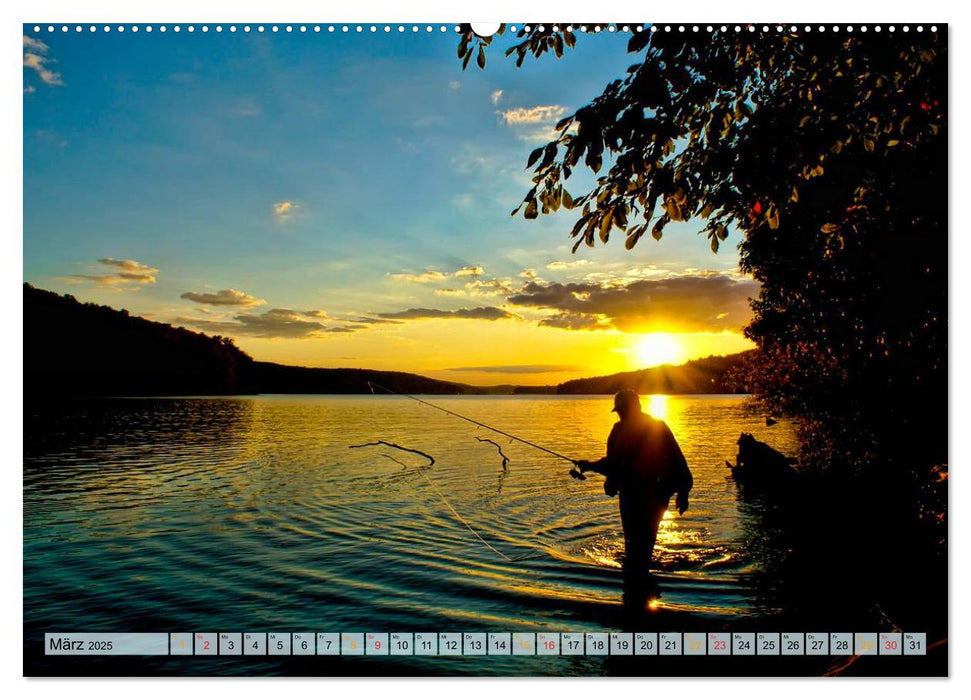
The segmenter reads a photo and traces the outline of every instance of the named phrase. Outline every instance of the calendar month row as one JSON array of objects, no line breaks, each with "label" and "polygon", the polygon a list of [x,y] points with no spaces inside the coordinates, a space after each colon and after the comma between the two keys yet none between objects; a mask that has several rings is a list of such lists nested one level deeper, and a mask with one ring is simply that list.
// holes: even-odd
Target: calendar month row
[{"label": "calendar month row", "polygon": [[596,632],[225,632],[162,633],[45,633],[46,655],[127,656],[535,656],[820,656],[868,655],[897,656],[926,654],[926,633],[896,632]]}]

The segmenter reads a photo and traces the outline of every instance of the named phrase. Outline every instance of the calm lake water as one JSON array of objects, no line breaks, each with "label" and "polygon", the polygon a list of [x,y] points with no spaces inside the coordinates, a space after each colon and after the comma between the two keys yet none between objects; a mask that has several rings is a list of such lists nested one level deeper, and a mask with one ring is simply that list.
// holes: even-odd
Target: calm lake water
[{"label": "calm lake water", "polygon": [[[44,631],[453,631],[457,632],[617,630],[621,580],[618,559],[623,546],[616,501],[603,495],[599,476],[580,482],[567,477],[570,464],[402,397],[262,396],[229,398],[121,399],[26,407],[25,412],[24,519],[24,591],[25,655],[38,656]],[[670,512],[662,524],[658,544],[663,611],[687,616],[710,628],[772,612],[771,581],[758,539],[760,512],[739,498],[724,461],[735,457],[737,436],[745,430],[790,455],[797,448],[793,428],[784,422],[769,428],[742,396],[673,396],[643,398],[645,409],[669,422],[696,478],[690,509],[682,518]],[[611,397],[437,397],[429,401],[580,459],[601,457],[613,419]],[[385,662],[384,673],[597,674],[606,660],[594,658],[438,658],[348,659],[345,673],[358,674]],[[242,660],[215,658],[190,667],[194,660],[160,659],[156,662],[207,673],[238,673]],[[384,440],[432,454],[437,463],[425,470],[423,457],[383,447],[348,449],[353,444]],[[245,670],[254,673],[280,672],[282,661],[246,658]],[[495,446],[475,439],[495,438],[511,461],[504,472]],[[502,557],[478,541],[455,514],[466,520]]]}]

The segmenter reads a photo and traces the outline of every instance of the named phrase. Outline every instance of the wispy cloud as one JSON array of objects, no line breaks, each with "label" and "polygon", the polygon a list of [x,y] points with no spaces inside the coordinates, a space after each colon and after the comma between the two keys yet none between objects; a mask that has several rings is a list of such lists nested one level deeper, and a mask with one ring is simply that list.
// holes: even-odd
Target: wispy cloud
[{"label": "wispy cloud", "polygon": [[502,89],[495,89],[491,94],[490,99],[493,105],[497,106],[502,99],[503,91]]},{"label": "wispy cloud", "polygon": [[46,64],[57,62],[48,55],[49,47],[41,41],[23,34],[23,66],[36,72],[41,81],[49,85],[65,85],[61,74],[50,69]]},{"label": "wispy cloud", "polygon": [[308,311],[296,312],[311,318],[327,319],[330,320],[331,318],[327,313],[321,310],[310,310]]},{"label": "wispy cloud", "polygon": [[144,284],[155,284],[158,269],[129,259],[117,259],[109,257],[99,259],[98,263],[104,268],[110,268],[99,273],[96,268],[89,274],[78,274],[57,278],[62,281],[74,284],[93,283],[103,288],[126,289],[130,291],[136,291]]},{"label": "wispy cloud", "polygon": [[287,309],[272,309],[260,314],[236,314],[231,321],[218,321],[183,317],[177,318],[174,322],[194,327],[205,331],[234,336],[244,336],[266,338],[286,338],[295,339],[311,337],[326,330],[325,326],[319,322],[305,320],[304,313]]},{"label": "wispy cloud", "polygon": [[200,293],[191,291],[183,293],[180,298],[195,302],[195,303],[216,306],[235,306],[245,308],[266,304],[265,300],[257,298],[244,292],[230,288],[218,291],[214,293]]},{"label": "wispy cloud", "polygon": [[447,288],[434,290],[438,296],[464,297],[495,297],[507,295],[513,293],[510,280],[490,279],[487,280],[475,279],[466,283],[460,288]]},{"label": "wispy cloud", "polygon": [[118,274],[121,278],[140,283],[153,283],[156,281],[157,269],[130,259],[117,259],[109,257],[98,259],[100,264],[119,270]]},{"label": "wispy cloud", "polygon": [[527,141],[552,141],[559,135],[555,128],[555,124],[566,112],[566,107],[559,105],[538,105],[540,106],[515,108],[496,112],[500,120],[512,129],[518,138]]},{"label": "wispy cloud", "polygon": [[468,277],[475,277],[485,274],[484,267],[477,265],[472,265],[463,267],[451,272],[445,272],[434,270],[429,270],[419,273],[402,272],[400,273],[388,273],[388,276],[397,280],[424,284],[436,282],[443,282],[452,279]]},{"label": "wispy cloud", "polygon": [[569,270],[590,265],[592,261],[588,259],[575,259],[577,260],[565,261],[554,261],[546,265],[547,269],[552,270]]},{"label": "wispy cloud", "polygon": [[457,80],[452,80],[448,82],[448,87],[453,90],[457,90],[461,88],[461,82]]},{"label": "wispy cloud", "polygon": [[392,324],[396,325],[402,323],[402,321],[384,318],[361,317],[359,318],[350,319],[353,324]]},{"label": "wispy cloud", "polygon": [[274,215],[280,220],[286,220],[299,208],[299,204],[292,201],[281,201],[273,204]]},{"label": "wispy cloud", "polygon": [[30,94],[36,92],[36,88],[35,87],[31,85],[26,85],[23,90],[24,94]]},{"label": "wispy cloud", "polygon": [[24,48],[41,53],[45,53],[50,49],[44,42],[26,35],[22,35],[22,40]]},{"label": "wispy cloud", "polygon": [[503,309],[496,307],[478,307],[465,309],[449,310],[418,308],[414,308],[396,312],[382,313],[377,316],[386,319],[409,320],[426,319],[463,319],[486,320],[491,321],[505,319],[514,319],[519,317]]},{"label": "wispy cloud", "polygon": [[559,105],[547,105],[524,108],[517,108],[508,110],[501,112],[502,119],[508,124],[536,124],[549,122],[554,123],[562,117],[566,111],[566,107]]}]

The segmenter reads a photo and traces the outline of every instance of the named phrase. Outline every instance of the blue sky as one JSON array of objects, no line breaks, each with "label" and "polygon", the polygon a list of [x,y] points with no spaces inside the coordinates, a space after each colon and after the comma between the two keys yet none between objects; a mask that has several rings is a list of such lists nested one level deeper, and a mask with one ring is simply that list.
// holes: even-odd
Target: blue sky
[{"label": "blue sky", "polygon": [[[616,287],[638,280],[723,272],[735,276],[738,255],[730,245],[714,256],[696,221],[668,226],[663,242],[644,240],[630,253],[619,241],[570,255],[571,211],[528,221],[509,215],[530,186],[524,160],[558,118],[587,103],[636,59],[626,54],[626,35],[580,36],[577,51],[526,63],[520,70],[500,53],[511,41],[500,36],[489,50],[487,70],[460,68],[455,34],[435,32],[294,33],[166,32],[40,32],[24,27],[24,279],[38,286],[204,331],[231,335],[254,357],[313,365],[392,366],[457,379],[451,365],[466,365],[443,348],[457,332],[481,345],[506,336],[527,343],[550,309],[515,309],[507,299],[532,279],[543,285],[570,282]],[[608,319],[595,331],[542,328],[544,354],[558,353],[556,338],[571,346],[570,357],[614,344],[622,355],[635,326]],[[543,382],[605,367],[602,362],[541,363],[508,353],[495,359],[496,367],[572,367],[538,372]],[[354,319],[399,314],[410,309],[430,309],[456,316],[398,317],[398,323],[354,324]],[[737,332],[700,323],[679,332],[728,335],[726,352],[739,347]],[[475,308],[504,309],[509,314],[493,321],[458,312]],[[591,180],[578,172],[568,189],[579,195]],[[388,325],[392,325],[402,348],[388,354]],[[465,379],[509,379],[497,370]]]}]

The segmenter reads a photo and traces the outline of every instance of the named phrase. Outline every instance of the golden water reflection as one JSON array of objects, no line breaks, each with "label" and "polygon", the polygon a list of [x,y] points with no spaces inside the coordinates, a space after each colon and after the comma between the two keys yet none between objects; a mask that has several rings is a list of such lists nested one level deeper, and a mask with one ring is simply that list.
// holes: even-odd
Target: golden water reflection
[{"label": "golden water reflection", "polygon": [[653,394],[646,397],[647,401],[647,405],[643,407],[646,412],[652,416],[661,420],[667,420],[669,416],[669,396],[662,394]]},{"label": "golden water reflection", "polygon": [[[378,624],[384,627],[442,628],[459,616],[496,623],[599,625],[569,601],[619,601],[623,537],[616,498],[605,497],[601,479],[571,480],[562,461],[399,397],[278,397],[247,399],[113,401],[93,406],[51,406],[52,417],[34,427],[64,423],[65,442],[52,449],[50,439],[30,441],[25,462],[25,608],[35,629],[52,628],[65,613],[79,626],[120,625],[136,628],[173,603],[168,591],[176,590],[184,625],[261,625],[270,614],[279,625],[312,626],[324,612],[335,626]],[[655,395],[641,397],[644,410],[669,423],[696,478],[689,512],[669,511],[661,523],[656,552],[666,607],[731,612],[752,608],[745,573],[758,564],[741,543],[746,521],[724,463],[733,456],[741,430],[789,451],[795,434],[784,422],[768,429],[763,416],[747,410],[741,397]],[[432,402],[575,458],[599,459],[615,417],[612,397],[472,397],[428,397]],[[435,455],[435,465],[420,472],[425,460],[383,448],[348,449],[379,438]],[[504,558],[487,548],[452,514],[437,492]],[[511,460],[504,470],[494,447],[475,437],[495,437]]]}]

